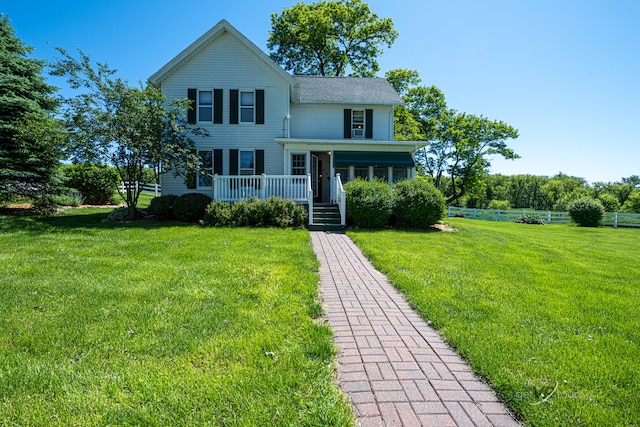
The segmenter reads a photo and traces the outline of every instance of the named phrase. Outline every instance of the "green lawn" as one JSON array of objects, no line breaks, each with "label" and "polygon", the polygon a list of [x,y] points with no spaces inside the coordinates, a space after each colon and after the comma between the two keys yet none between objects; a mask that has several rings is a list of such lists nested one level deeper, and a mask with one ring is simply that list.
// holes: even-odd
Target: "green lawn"
[{"label": "green lawn", "polygon": [[101,224],[109,209],[72,209],[52,218],[0,217],[0,425],[238,425],[348,425],[354,421],[350,406],[333,381],[336,357],[329,328],[316,321],[322,310],[317,301],[318,265],[306,230],[278,229],[217,229],[171,223]]},{"label": "green lawn", "polygon": [[501,397],[525,424],[533,426],[601,426],[639,425],[640,419],[640,229],[582,228],[570,225],[549,225],[539,226],[449,218],[448,222],[460,232],[351,231],[349,235],[417,308],[471,364],[474,370],[489,381]]}]

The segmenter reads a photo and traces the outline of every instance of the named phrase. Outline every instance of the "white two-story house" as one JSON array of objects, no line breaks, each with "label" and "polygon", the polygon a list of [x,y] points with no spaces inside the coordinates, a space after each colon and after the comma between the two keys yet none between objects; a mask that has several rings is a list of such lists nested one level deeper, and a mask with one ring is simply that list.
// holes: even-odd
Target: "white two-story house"
[{"label": "white two-story house", "polygon": [[282,196],[307,204],[313,213],[313,203],[341,202],[341,184],[358,177],[371,179],[378,178],[391,182],[415,177],[414,154],[419,147],[418,142],[394,141],[393,114],[394,106],[402,103],[402,99],[384,78],[292,76],[226,21],[222,20],[150,77],[150,81],[160,86],[168,98],[190,98],[193,107],[187,114],[189,123],[207,129],[210,136],[194,138],[196,149],[202,160],[202,165],[195,179],[190,180],[170,173],[161,176],[162,194],[183,194],[189,192],[202,192],[221,200],[235,200],[252,195],[257,197]]}]

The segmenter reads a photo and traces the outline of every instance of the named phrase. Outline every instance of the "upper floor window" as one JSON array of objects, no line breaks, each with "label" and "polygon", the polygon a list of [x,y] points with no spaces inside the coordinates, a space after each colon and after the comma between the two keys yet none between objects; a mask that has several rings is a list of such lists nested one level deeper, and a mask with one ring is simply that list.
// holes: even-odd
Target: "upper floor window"
[{"label": "upper floor window", "polygon": [[202,90],[198,92],[198,122],[213,122],[213,91],[209,90]]},{"label": "upper floor window", "polygon": [[240,123],[255,123],[255,91],[240,91]]},{"label": "upper floor window", "polygon": [[365,110],[352,110],[352,138],[365,138]]}]

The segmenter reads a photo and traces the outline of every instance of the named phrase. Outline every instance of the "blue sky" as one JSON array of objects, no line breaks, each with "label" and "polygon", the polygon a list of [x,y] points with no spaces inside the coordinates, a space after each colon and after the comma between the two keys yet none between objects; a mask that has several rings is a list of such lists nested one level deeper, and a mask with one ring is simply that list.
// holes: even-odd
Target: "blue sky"
[{"label": "blue sky", "polygon": [[[438,86],[445,94],[449,106],[463,112],[505,121],[519,130],[520,137],[508,143],[523,158],[513,161],[495,159],[492,163],[492,173],[551,175],[561,172],[594,181],[616,181],[631,175],[640,175],[640,138],[636,129],[640,121],[640,2],[636,0],[456,0],[442,1],[420,0],[369,0],[368,4],[380,17],[391,17],[400,35],[392,48],[379,58],[383,73],[389,69],[406,68],[418,70],[425,84]],[[220,1],[112,0],[102,2],[65,0],[51,1],[0,0],[0,12],[8,15],[18,36],[36,49],[33,56],[44,59],[56,58],[55,45],[71,51],[78,47],[94,58],[119,70],[119,76],[132,82],[143,81],[221,19],[226,19],[265,52],[271,14],[291,5],[297,1],[266,0],[245,2]],[[51,81],[60,87],[65,82]]]}]

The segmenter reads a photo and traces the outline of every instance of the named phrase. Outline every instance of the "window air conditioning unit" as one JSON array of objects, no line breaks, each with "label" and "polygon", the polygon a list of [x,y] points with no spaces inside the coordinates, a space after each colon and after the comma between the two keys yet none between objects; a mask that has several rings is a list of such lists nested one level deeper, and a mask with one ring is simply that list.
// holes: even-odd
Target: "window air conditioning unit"
[{"label": "window air conditioning unit", "polygon": [[356,129],[352,129],[352,138],[363,138],[364,136],[364,129],[360,128]]}]

